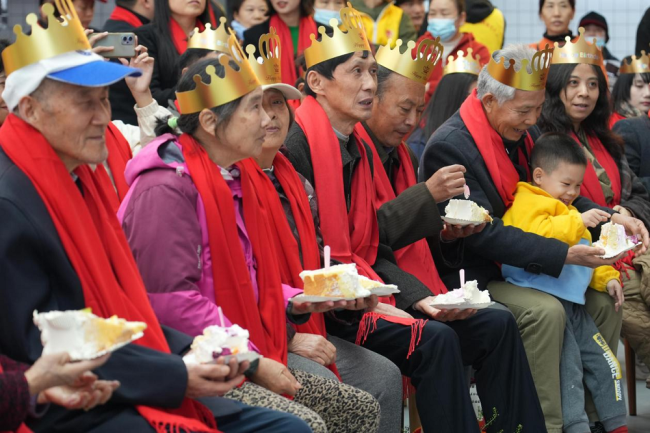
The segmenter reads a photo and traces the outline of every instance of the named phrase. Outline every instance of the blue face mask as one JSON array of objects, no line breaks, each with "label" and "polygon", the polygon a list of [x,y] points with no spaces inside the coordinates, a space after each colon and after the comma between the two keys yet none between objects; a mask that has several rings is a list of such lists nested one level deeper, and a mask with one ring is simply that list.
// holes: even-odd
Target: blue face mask
[{"label": "blue face mask", "polygon": [[[600,37],[594,37],[593,39],[597,40],[595,42],[598,48],[602,49],[605,46],[606,42],[606,38]],[[592,40],[592,38],[587,38],[587,40],[591,42]]]},{"label": "blue face mask", "polygon": [[457,31],[455,25],[455,19],[429,19],[427,29],[434,37],[440,37],[441,42],[445,42],[450,40],[456,35]]},{"label": "blue face mask", "polygon": [[317,23],[329,25],[332,18],[336,19],[340,26],[341,23],[340,12],[326,9],[315,8],[314,19]]}]

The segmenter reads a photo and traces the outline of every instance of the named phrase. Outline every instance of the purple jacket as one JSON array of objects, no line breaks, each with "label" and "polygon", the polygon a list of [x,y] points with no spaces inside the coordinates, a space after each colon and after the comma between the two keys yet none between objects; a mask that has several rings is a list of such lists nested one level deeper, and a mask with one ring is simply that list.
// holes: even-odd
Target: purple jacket
[{"label": "purple jacket", "polygon": [[0,431],[12,431],[17,429],[26,419],[29,413],[30,403],[30,398],[29,387],[24,374],[30,366],[13,361],[7,357],[0,355],[0,364],[4,370],[0,375]]},{"label": "purple jacket", "polygon": [[[220,323],[213,283],[212,266],[205,211],[202,200],[192,180],[182,154],[181,147],[174,135],[166,134],[153,141],[126,165],[125,178],[131,187],[120,208],[118,215],[148,292],[152,306],[161,323],[193,336],[202,334],[205,327]],[[242,214],[241,184],[237,170],[221,170],[233,194],[240,243],[248,265],[255,294],[258,299],[258,288],[256,278],[256,263]],[[283,285],[285,308],[290,298],[303,291]],[[225,326],[232,323],[224,316]]]}]

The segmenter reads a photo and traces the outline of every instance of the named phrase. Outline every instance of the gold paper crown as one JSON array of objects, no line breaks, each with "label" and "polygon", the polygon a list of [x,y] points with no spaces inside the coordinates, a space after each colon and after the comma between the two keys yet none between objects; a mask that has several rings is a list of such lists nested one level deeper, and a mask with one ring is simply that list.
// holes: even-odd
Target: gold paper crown
[{"label": "gold paper crown", "polygon": [[[210,78],[210,83],[204,83],[198,74],[193,77],[196,84],[195,89],[183,92],[176,92],[180,114],[190,114],[199,112],[204,109],[209,109],[223,105],[244,96],[259,87],[260,83],[257,78],[237,41],[235,34],[231,31],[231,35],[228,41],[228,46],[230,57],[224,55],[220,56],[219,60],[225,71],[224,78],[219,77],[216,72],[216,68],[212,65],[206,66],[206,71]],[[234,62],[240,67],[238,71],[229,65],[230,60]]]},{"label": "gold paper crown", "polygon": [[323,62],[343,55],[360,51],[371,51],[370,47],[360,13],[352,7],[348,1],[347,6],[341,9],[340,14],[342,24],[340,26],[336,19],[332,18],[329,23],[333,30],[333,37],[328,37],[325,26],[320,26],[318,31],[321,35],[321,41],[316,41],[317,35],[311,33],[311,46],[304,51],[305,59],[307,68]]},{"label": "gold paper crown", "polygon": [[[536,91],[545,89],[547,79],[553,53],[553,49],[546,45],[545,49],[536,52],[530,63],[527,59],[521,59],[519,71],[515,70],[515,60],[511,59],[506,63],[505,57],[502,55],[497,63],[492,55],[486,69],[490,76],[501,83],[519,90]],[[530,67],[531,73],[527,72]]]},{"label": "gold paper crown", "polygon": [[641,51],[641,56],[638,57],[634,55],[631,58],[629,62],[624,60],[623,61],[620,68],[619,73],[622,74],[650,73],[650,59],[645,51]]},{"label": "gold paper crown", "polygon": [[[444,47],[440,44],[438,37],[434,40],[430,39],[425,39],[420,42],[414,54],[413,51],[416,45],[412,40],[407,43],[407,49],[404,53],[400,53],[400,49],[403,42],[399,38],[395,43],[395,47],[391,48],[391,40],[387,45],[379,47],[376,56],[377,63],[397,73],[422,84],[426,84],[435,66],[441,59]],[[415,53],[415,59],[412,57]]]},{"label": "gold paper crown", "polygon": [[38,24],[38,17],[33,13],[27,15],[26,21],[31,27],[31,35],[25,35],[22,30],[22,26],[17,23],[14,27],[14,32],[16,36],[16,41],[2,52],[2,58],[7,76],[17,70],[39,61],[57,56],[68,52],[80,50],[90,50],[91,46],[85,34],[82,24],[78,17],[72,0],[55,0],[56,6],[61,16],[60,20],[54,16],[54,7],[49,3],[44,4],[42,10],[47,18],[48,26],[46,30]]},{"label": "gold paper crown", "polygon": [[261,57],[258,59],[254,58],[256,49],[254,45],[250,44],[245,48],[248,54],[248,61],[256,75],[262,85],[268,85],[277,84],[282,82],[281,73],[281,43],[274,27],[270,27],[270,33],[262,35],[259,40],[259,52]]},{"label": "gold paper crown", "polygon": [[465,73],[479,75],[481,69],[480,60],[480,55],[473,56],[473,48],[467,48],[467,53],[465,56],[463,50],[458,50],[456,58],[452,55],[449,56],[445,67],[443,75],[458,73]]},{"label": "gold paper crown", "polygon": [[210,23],[206,24],[203,32],[199,32],[199,28],[195,28],[191,36],[188,41],[188,49],[204,49],[226,53],[229,54],[228,43],[229,35],[225,17],[220,17],[220,24],[216,30],[213,30]]},{"label": "gold paper crown", "polygon": [[589,64],[598,66],[602,66],[603,62],[603,55],[601,49],[594,43],[587,42],[583,36],[585,29],[582,27],[579,28],[579,35],[575,42],[571,42],[571,38],[567,35],[566,42],[563,47],[559,47],[559,43],[555,42],[555,47],[552,59],[552,64]]}]

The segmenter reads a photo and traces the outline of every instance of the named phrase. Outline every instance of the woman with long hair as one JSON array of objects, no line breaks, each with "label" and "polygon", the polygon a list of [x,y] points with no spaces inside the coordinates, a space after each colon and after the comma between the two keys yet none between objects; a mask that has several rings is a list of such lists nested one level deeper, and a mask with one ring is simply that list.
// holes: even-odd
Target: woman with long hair
[{"label": "woman with long hair", "polygon": [[[613,89],[611,98],[613,110],[610,125],[612,127],[619,121],[628,118],[643,117],[647,116],[650,111],[650,72],[640,73],[632,72],[626,73],[625,64],[629,59],[625,59],[622,66],[620,74]],[[645,59],[649,59],[646,55]]]},{"label": "woman with long hair", "polygon": [[[146,46],[151,57],[155,58],[155,64],[150,87],[154,99],[162,106],[168,106],[170,100],[175,100],[175,88],[179,78],[179,71],[175,68],[179,57],[186,51],[189,37],[196,27],[202,32],[209,23],[214,30],[218,25],[221,12],[214,13],[210,0],[155,0],[154,18],[152,22],[136,29],[139,44]],[[130,124],[137,122],[133,108],[134,101],[123,86],[113,88],[110,97],[113,110],[113,119],[118,119]]]},{"label": "woman with long hair", "polygon": [[[293,298],[300,290],[282,283],[270,217],[283,212],[279,199],[267,200],[263,190],[254,187],[253,179],[265,174],[244,160],[260,154],[270,119],[262,107],[263,91],[245,59],[226,63],[222,58],[202,60],[191,67],[179,80],[177,93],[181,116],[176,120],[162,119],[156,132],[161,134],[128,165],[126,176],[132,191],[119,210],[123,227],[148,291],[154,311],[162,322],[189,335],[200,335],[207,326],[236,324],[249,331],[252,350],[262,354],[256,371],[248,373],[250,381],[225,396],[244,403],[295,414],[305,420],[314,431],[377,431],[379,405],[369,394],[335,381],[287,368],[287,322],[304,323],[312,312],[322,312],[334,308],[355,308],[355,301],[342,301],[314,304],[301,302]],[[279,233],[279,239],[291,237],[291,231]],[[359,409],[354,414],[346,409],[351,404]],[[197,75],[204,84],[197,90]],[[242,50],[235,50],[234,54],[244,58]],[[179,137],[173,133],[176,127],[183,133]],[[202,92],[203,98],[192,92]]]},{"label": "woman with long hair", "polygon": [[567,36],[573,39],[573,35],[570,29],[570,22],[574,17],[576,0],[539,0],[539,17],[544,23],[546,31],[539,42],[530,44],[530,46],[538,51],[544,49],[547,44],[552,48],[555,42],[559,42],[560,46],[564,45]]},{"label": "woman with long hair", "polygon": [[[588,163],[580,194],[601,206],[607,207],[622,214],[635,216],[650,228],[650,197],[642,183],[629,166],[621,137],[610,130],[609,123],[611,109],[606,78],[600,64],[571,63],[551,65],[546,86],[546,99],[537,125],[545,132],[563,132],[568,134],[582,146],[588,159]],[[642,295],[644,288],[640,280],[647,278],[650,271],[650,254],[638,256],[631,252],[614,265],[620,272],[626,298],[623,308],[622,334],[630,337],[634,348],[639,350],[641,359],[650,366],[650,348],[646,337],[650,331],[650,308]],[[585,57],[580,57],[582,61],[588,62]],[[618,332],[615,337],[617,345]]]},{"label": "woman with long hair", "polygon": [[432,39],[440,38],[440,42],[444,48],[444,57],[438,62],[430,76],[427,86],[426,95],[426,101],[430,100],[443,76],[443,70],[451,55],[454,60],[459,50],[467,53],[470,48],[482,66],[489,62],[490,53],[486,46],[476,40],[472,34],[460,32],[460,27],[465,23],[466,17],[465,0],[432,0],[429,4],[426,32],[418,39],[418,43],[424,39]]}]

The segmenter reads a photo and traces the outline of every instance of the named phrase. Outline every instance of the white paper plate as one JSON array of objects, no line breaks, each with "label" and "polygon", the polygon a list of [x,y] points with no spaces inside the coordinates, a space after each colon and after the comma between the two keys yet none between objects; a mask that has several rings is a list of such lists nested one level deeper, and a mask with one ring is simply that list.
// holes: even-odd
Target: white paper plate
[{"label": "white paper plate", "polygon": [[[247,352],[234,355],[229,355],[224,357],[227,364],[233,356],[235,357],[239,363],[246,361],[252,362],[256,359],[260,358],[260,355],[256,352],[251,351]],[[198,363],[193,352],[183,357],[183,361],[187,364],[198,364]],[[217,361],[216,360],[206,363],[209,364],[213,364]]]},{"label": "white paper plate", "polygon": [[90,356],[78,357],[70,353],[71,361],[79,361],[92,360],[100,357],[104,355],[115,351],[121,348],[142,337],[145,333],[141,332],[140,333],[134,334],[131,338],[131,340],[113,345],[113,346],[108,349],[98,352]]},{"label": "white paper plate", "polygon": [[461,310],[470,309],[474,309],[478,310],[487,308],[495,303],[494,302],[482,303],[476,303],[474,304],[463,302],[455,304],[430,304],[431,307],[441,310],[450,309],[456,309]]},{"label": "white paper plate", "polygon": [[[601,258],[605,259],[609,259],[617,256],[622,253],[629,251],[636,248],[642,244],[641,242],[640,242],[635,245],[626,248],[614,253],[604,254],[606,255],[601,256]],[[596,244],[598,243],[594,243],[593,246],[597,246],[599,247],[601,246]]]},{"label": "white paper plate", "polygon": [[478,225],[480,225],[488,221],[472,221],[461,219],[452,218],[444,216],[442,216],[442,220],[450,224],[461,226]]},{"label": "white paper plate", "polygon": [[[300,303],[309,302],[314,303],[318,303],[330,301],[349,300],[353,300],[358,298],[332,297],[310,295],[306,295],[302,294],[294,297],[293,299]],[[400,290],[394,285],[383,285],[383,286],[372,289],[371,295],[383,296],[387,296],[393,294],[400,293]]]}]

